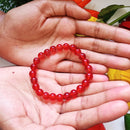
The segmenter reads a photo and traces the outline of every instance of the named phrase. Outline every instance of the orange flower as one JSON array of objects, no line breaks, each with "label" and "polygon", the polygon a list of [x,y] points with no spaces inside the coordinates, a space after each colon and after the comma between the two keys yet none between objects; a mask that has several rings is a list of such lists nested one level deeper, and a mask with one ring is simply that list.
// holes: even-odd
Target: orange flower
[{"label": "orange flower", "polygon": [[86,5],[92,0],[74,0],[79,6],[83,8],[84,6],[85,8],[85,4]]},{"label": "orange flower", "polygon": [[87,11],[92,15],[90,16],[96,17],[97,19],[99,12],[98,11],[89,9],[84,9]]}]

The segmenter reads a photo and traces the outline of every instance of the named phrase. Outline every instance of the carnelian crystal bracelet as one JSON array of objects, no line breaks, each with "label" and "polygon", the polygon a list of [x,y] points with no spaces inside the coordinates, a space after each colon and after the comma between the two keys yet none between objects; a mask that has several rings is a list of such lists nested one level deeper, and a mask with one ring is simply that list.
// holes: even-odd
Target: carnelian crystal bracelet
[{"label": "carnelian crystal bracelet", "polygon": [[[85,54],[81,52],[82,51],[73,44],[69,45],[68,43],[64,43],[63,45],[61,44],[56,45],[58,46],[51,46],[50,49],[45,49],[44,52],[40,52],[37,57],[33,59],[33,62],[30,67],[31,69],[30,73],[29,71],[30,78],[32,85],[33,90],[35,91],[38,96],[43,97],[43,99],[47,100],[50,99],[52,101],[59,101],[57,102],[67,101],[71,99],[75,98],[79,96],[79,94],[84,92],[87,87],[88,89],[89,84],[93,77],[92,68],[91,64],[90,66],[89,64],[89,60],[87,59]],[[69,50],[79,57],[79,58],[84,66],[85,66],[85,72],[86,70],[85,78],[80,85],[77,86],[76,89],[72,89],[70,92],[66,92],[63,94],[58,94],[45,92],[40,88],[36,75],[37,66],[43,58],[44,59],[50,57],[50,56],[62,51],[65,50],[65,51]]]}]

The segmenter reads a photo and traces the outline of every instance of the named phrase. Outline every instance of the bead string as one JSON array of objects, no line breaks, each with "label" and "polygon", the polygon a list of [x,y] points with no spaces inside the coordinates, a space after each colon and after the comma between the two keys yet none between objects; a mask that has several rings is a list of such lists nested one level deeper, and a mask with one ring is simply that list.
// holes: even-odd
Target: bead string
[{"label": "bead string", "polygon": [[[85,90],[89,85],[89,84],[93,77],[92,71],[92,67],[93,66],[89,65],[89,61],[90,60],[86,59],[86,55],[84,53],[83,54],[79,48],[78,48],[73,44],[69,45],[68,43],[64,43],[63,45],[61,44],[56,45],[58,46],[51,46],[50,49],[45,49],[44,52],[40,52],[37,57],[33,59],[33,62],[30,67],[31,69],[30,73],[29,71],[30,78],[32,85],[33,90],[35,91],[38,96],[43,97],[43,99],[47,100],[48,99],[52,100],[52,101],[56,100],[60,102],[65,101],[78,97],[81,94],[79,93],[83,93]],[[50,57],[50,56],[62,51],[63,50],[69,50],[73,52],[74,54],[78,56],[82,63],[85,67],[86,75],[85,73],[85,78],[82,82],[81,85],[79,85],[74,89],[69,92],[65,92],[64,94],[58,94],[45,92],[40,88],[36,75],[37,66],[40,62],[42,60],[46,58]]]}]

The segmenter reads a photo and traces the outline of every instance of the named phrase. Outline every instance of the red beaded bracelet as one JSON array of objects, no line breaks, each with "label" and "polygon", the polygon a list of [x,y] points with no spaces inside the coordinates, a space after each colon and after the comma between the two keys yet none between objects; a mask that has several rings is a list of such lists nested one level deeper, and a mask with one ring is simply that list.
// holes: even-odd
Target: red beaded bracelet
[{"label": "red beaded bracelet", "polygon": [[[69,100],[74,98],[78,96],[79,96],[79,94],[85,91],[85,90],[89,85],[89,84],[93,77],[92,71],[92,67],[93,66],[89,65],[89,62],[87,58],[86,60],[86,56],[85,54],[81,52],[81,50],[74,45],[75,44],[70,45],[67,43],[62,44],[64,45],[60,44],[59,44],[55,47],[56,46],[51,46],[50,49],[47,49],[43,51],[45,52],[40,52],[38,55],[38,57],[34,58],[30,68],[31,68],[31,71],[29,73],[31,80],[33,90],[35,91],[38,96],[43,97],[43,99],[49,99],[53,101],[56,100],[60,102]],[[41,89],[40,88],[36,75],[37,66],[40,62],[41,60],[46,58],[57,53],[62,51],[63,50],[68,50],[72,51],[75,55],[77,55],[82,62],[82,63],[85,67],[86,74],[85,75],[85,79],[83,80],[81,85],[78,85],[76,89],[71,90],[71,92],[66,92],[63,94],[58,94],[45,92]]]}]

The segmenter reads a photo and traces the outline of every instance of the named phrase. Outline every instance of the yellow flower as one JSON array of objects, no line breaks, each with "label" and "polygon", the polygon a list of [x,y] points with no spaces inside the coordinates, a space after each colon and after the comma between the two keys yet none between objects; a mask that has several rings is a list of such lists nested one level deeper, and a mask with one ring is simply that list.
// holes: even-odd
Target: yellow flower
[{"label": "yellow flower", "polygon": [[87,20],[90,21],[96,22],[97,18],[92,16],[91,15],[90,19]]}]

